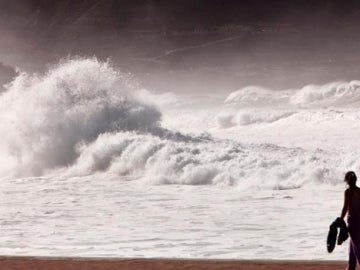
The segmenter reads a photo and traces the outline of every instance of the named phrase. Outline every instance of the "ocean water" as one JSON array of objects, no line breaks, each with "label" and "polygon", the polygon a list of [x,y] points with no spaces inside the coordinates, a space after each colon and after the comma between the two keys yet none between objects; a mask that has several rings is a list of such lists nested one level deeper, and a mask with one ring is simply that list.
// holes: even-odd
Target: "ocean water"
[{"label": "ocean water", "polygon": [[1,230],[0,253],[7,255],[45,255],[68,256],[219,258],[248,259],[304,259],[345,260],[348,243],[338,246],[332,254],[327,254],[325,241],[330,223],[340,214],[344,190],[343,175],[348,170],[360,171],[358,135],[360,131],[358,105],[360,101],[360,81],[342,82],[330,82],[324,85],[307,85],[300,89],[267,89],[257,86],[251,86],[225,94],[184,96],[178,93],[158,93],[147,90],[133,76],[118,69],[111,62],[102,62],[94,58],[64,59],[43,74],[21,74],[5,87],[6,91],[0,95],[0,114],[3,134],[0,140],[1,209],[0,222]]}]

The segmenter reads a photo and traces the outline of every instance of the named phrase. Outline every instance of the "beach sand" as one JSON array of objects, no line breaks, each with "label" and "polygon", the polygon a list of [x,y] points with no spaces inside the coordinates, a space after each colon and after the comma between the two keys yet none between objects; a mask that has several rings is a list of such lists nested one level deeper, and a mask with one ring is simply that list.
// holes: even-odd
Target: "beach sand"
[{"label": "beach sand", "polygon": [[124,270],[178,270],[182,269],[189,270],[229,270],[233,269],[260,270],[269,270],[276,269],[281,270],[285,269],[298,270],[308,270],[312,269],[323,270],[334,270],[345,269],[347,262],[331,261],[263,261],[255,260],[251,261],[243,260],[200,260],[166,259],[111,259],[79,258],[63,258],[41,257],[0,257],[0,269],[3,270],[115,270],[119,269]]}]

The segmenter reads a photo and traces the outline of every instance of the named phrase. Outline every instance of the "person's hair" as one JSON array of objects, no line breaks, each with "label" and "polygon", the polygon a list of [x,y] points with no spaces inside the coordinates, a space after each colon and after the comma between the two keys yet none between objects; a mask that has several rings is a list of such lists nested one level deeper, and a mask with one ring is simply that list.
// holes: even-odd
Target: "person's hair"
[{"label": "person's hair", "polygon": [[347,182],[350,188],[355,187],[356,185],[357,178],[356,174],[352,171],[348,171],[345,175],[346,182]]}]

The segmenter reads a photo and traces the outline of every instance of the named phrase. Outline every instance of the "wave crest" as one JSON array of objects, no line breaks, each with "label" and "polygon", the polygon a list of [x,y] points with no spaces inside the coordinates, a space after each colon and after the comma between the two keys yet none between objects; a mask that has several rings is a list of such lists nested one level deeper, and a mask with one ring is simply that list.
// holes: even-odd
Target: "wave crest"
[{"label": "wave crest", "polygon": [[338,183],[337,177],[346,166],[341,160],[341,157],[335,158],[323,151],[315,151],[311,152],[298,148],[286,148],[268,144],[258,145],[247,145],[225,140],[220,140],[192,142],[174,141],[153,136],[149,134],[138,134],[131,132],[104,133],[93,142],[79,149],[79,157],[75,164],[66,172],[71,175],[89,175],[99,172],[131,177],[129,179],[139,179],[146,183],[166,185],[172,184],[185,185],[207,185],[238,186],[242,188],[275,189],[289,189],[300,188],[307,184]]},{"label": "wave crest", "polygon": [[11,169],[23,175],[38,175],[49,169],[60,166],[66,166],[75,161],[78,155],[76,151],[77,145],[94,140],[102,133],[123,130],[147,131],[158,127],[161,117],[160,112],[153,107],[140,102],[131,95],[135,88],[130,75],[119,71],[112,67],[109,62],[102,62],[94,58],[65,59],[44,75],[31,75],[23,73],[7,86],[6,92],[0,96],[0,102],[1,122],[6,133],[1,142],[1,147],[12,159]]},{"label": "wave crest", "polygon": [[257,86],[249,86],[230,93],[224,102],[229,105],[243,108],[248,106],[261,108],[270,106],[281,107],[310,107],[312,108],[328,106],[344,107],[357,105],[360,100],[360,81],[354,80],[347,82],[343,81],[333,82],[322,85],[307,85],[299,89],[275,90],[265,88]]}]

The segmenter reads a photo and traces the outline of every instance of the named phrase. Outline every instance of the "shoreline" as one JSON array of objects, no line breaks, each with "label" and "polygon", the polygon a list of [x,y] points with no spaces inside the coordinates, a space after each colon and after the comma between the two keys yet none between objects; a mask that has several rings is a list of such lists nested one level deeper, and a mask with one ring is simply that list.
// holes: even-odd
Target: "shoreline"
[{"label": "shoreline", "polygon": [[134,270],[171,270],[169,269],[178,270],[182,269],[191,270],[216,270],[225,269],[223,270],[237,269],[258,270],[273,269],[286,270],[284,269],[305,270],[315,269],[324,270],[328,270],[345,269],[347,261],[299,260],[241,260],[219,259],[202,259],[152,258],[148,259],[138,258],[114,258],[92,257],[75,257],[29,256],[0,256],[0,269],[9,270],[54,270],[67,269],[71,270],[75,269],[88,270],[114,270],[118,269],[125,270],[129,269]]}]

